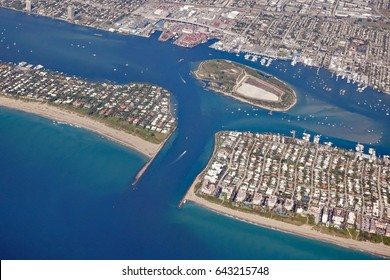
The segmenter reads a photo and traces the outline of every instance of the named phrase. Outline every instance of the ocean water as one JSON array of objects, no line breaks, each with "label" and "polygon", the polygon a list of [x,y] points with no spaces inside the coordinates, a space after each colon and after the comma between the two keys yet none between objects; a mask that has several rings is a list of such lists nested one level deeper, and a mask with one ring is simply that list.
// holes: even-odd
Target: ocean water
[{"label": "ocean water", "polygon": [[[368,89],[363,93],[356,93],[356,86],[341,79],[337,82],[328,72],[298,65],[292,67],[287,61],[275,61],[268,69],[257,63],[245,61],[242,57],[213,50],[204,45],[191,49],[180,48],[174,45],[157,41],[158,33],[148,39],[99,31],[103,36],[95,36],[96,30],[56,20],[0,9],[0,60],[10,62],[28,61],[33,64],[41,64],[50,69],[96,81],[137,82],[151,82],[169,89],[174,94],[174,109],[179,121],[177,130],[133,189],[129,187],[135,175],[146,161],[144,157],[88,131],[0,107],[0,258],[5,259],[371,259],[375,256],[237,221],[187,203],[182,209],[176,206],[196,176],[204,167],[212,153],[214,133],[222,129],[289,134],[291,129],[321,134],[323,141],[328,140],[341,147],[352,148],[359,142],[375,148],[379,154],[390,154],[389,96]],[[230,59],[266,71],[291,85],[298,94],[298,104],[288,113],[268,112],[203,89],[201,84],[190,75],[200,61],[212,58]],[[345,88],[346,94],[340,97],[339,90]],[[325,85],[333,89],[329,92],[323,89]]]}]

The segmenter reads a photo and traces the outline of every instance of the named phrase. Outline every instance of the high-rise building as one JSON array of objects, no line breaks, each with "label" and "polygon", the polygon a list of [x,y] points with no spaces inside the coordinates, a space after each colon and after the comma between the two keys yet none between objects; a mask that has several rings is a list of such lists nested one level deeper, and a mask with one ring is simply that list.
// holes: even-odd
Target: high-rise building
[{"label": "high-rise building", "polygon": [[68,6],[67,12],[67,16],[68,20],[74,20],[75,14],[73,6]]},{"label": "high-rise building", "polygon": [[26,0],[26,11],[31,12],[32,6],[31,4],[31,0]]}]

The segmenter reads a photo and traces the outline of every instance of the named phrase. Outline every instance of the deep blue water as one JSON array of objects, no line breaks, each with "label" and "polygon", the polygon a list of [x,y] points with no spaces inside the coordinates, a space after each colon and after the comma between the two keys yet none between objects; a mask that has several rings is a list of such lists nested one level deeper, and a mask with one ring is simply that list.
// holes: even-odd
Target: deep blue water
[{"label": "deep blue water", "polygon": [[[355,92],[356,86],[343,80],[336,82],[329,72],[321,69],[318,77],[315,69],[299,65],[292,67],[288,62],[276,61],[268,68],[233,55],[212,50],[206,44],[189,50],[167,43],[157,42],[157,34],[148,39],[103,32],[103,37],[94,36],[95,30],[51,19],[27,15],[0,8],[0,60],[14,62],[27,61],[33,64],[43,64],[46,68],[97,81],[109,80],[124,83],[134,81],[155,83],[173,92],[179,127],[133,190],[129,187],[136,173],[147,160],[142,156],[85,130],[60,124],[28,114],[0,108],[0,258],[5,259],[370,259],[374,256],[248,224],[219,215],[191,204],[180,209],[176,206],[194,178],[204,167],[212,153],[214,133],[223,129],[246,130],[289,134],[291,129],[297,130],[299,136],[304,130],[323,135],[323,141],[330,140],[338,146],[352,149],[357,141],[375,147],[379,154],[390,154],[389,96],[368,89],[363,93]],[[293,86],[298,95],[299,103],[287,113],[267,112],[203,89],[190,73],[200,61],[211,58],[224,58],[241,62],[272,74]],[[339,89],[347,89],[345,96],[339,96]],[[333,90],[328,92],[322,89],[325,84]],[[184,150],[188,152],[177,161]]]}]

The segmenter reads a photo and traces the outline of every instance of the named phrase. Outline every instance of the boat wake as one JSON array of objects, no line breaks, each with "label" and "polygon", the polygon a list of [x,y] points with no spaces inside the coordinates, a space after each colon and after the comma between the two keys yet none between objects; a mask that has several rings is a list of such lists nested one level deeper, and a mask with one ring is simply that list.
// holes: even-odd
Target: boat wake
[{"label": "boat wake", "polygon": [[182,74],[179,74],[180,78],[184,84],[185,82],[186,84],[186,82],[182,76],[180,75]]},{"label": "boat wake", "polygon": [[181,154],[179,155],[177,159],[176,159],[172,162],[168,165],[171,165],[179,161],[187,152],[186,150]]}]

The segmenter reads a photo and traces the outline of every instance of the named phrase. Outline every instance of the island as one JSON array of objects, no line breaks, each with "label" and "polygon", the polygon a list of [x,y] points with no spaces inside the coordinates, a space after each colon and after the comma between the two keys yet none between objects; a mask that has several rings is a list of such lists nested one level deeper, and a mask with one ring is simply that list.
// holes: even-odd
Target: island
[{"label": "island", "polygon": [[206,87],[212,90],[234,98],[241,101],[266,109],[273,111],[286,111],[296,104],[297,100],[296,94],[293,89],[278,79],[259,70],[227,60],[216,59],[201,62],[194,73],[197,79],[205,82]]},{"label": "island", "polygon": [[221,131],[216,134],[214,151],[205,169],[197,176],[180,205],[189,201],[217,212],[255,224],[296,234],[383,256],[390,257],[390,156],[377,157],[374,149],[369,148],[369,154],[364,154],[364,145],[358,144],[355,151],[333,147],[331,142],[320,144],[320,136],[316,135],[310,142],[311,135],[304,132],[303,139],[276,134],[257,134],[249,132]]},{"label": "island", "polygon": [[36,114],[44,117],[82,127],[98,133],[108,138],[138,151],[151,159],[155,156],[172,133],[176,127],[176,120],[171,111],[170,92],[156,85],[144,83],[133,83],[122,85],[109,82],[100,83],[87,81],[74,76],[70,77],[62,73],[47,70],[41,65],[33,65],[23,62],[17,64],[0,62],[0,105]]}]

